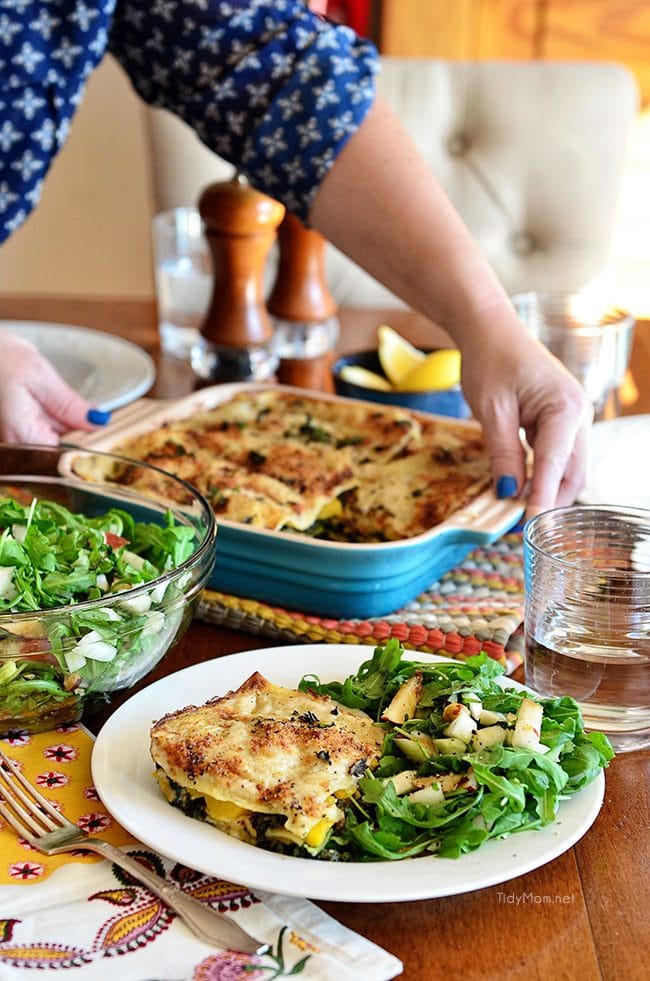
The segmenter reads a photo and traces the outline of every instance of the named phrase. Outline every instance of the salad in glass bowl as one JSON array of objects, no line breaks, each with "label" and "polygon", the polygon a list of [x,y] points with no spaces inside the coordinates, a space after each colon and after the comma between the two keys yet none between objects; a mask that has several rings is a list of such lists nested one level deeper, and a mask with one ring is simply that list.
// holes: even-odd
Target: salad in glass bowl
[{"label": "salad in glass bowl", "polygon": [[153,467],[155,491],[141,492],[81,476],[85,458],[122,465],[120,458],[75,449],[0,445],[0,737],[16,729],[40,731],[79,719],[86,707],[136,683],[154,667],[188,626],[214,562],[216,526],[212,510],[204,498],[187,483]]}]

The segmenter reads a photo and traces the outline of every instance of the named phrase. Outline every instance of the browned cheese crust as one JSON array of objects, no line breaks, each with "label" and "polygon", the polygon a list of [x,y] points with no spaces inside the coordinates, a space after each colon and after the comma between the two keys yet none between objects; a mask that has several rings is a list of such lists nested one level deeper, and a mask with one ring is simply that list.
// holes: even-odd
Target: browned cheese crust
[{"label": "browned cheese crust", "polygon": [[[273,530],[291,529],[330,539],[358,542],[392,541],[409,538],[429,530],[484,491],[490,484],[489,458],[480,430],[449,420],[428,419],[394,406],[374,407],[362,402],[331,401],[269,389],[241,393],[227,402],[183,420],[173,421],[112,448],[116,452],[171,472],[194,486],[208,499],[218,517],[255,527]],[[114,480],[154,493],[161,479],[134,464],[113,475]]]}]

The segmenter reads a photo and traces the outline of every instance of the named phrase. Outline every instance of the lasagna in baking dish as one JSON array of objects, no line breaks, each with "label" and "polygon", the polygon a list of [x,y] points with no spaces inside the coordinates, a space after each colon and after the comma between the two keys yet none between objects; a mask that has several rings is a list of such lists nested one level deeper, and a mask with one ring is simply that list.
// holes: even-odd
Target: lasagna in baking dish
[{"label": "lasagna in baking dish", "polygon": [[[194,486],[210,501],[217,517],[263,529],[293,531],[335,541],[380,542],[409,538],[429,530],[482,492],[490,483],[489,460],[480,428],[465,423],[414,414],[398,407],[322,398],[271,388],[242,392],[223,403],[185,419],[171,420],[158,428],[111,447],[112,451],[173,473]],[[134,463],[112,474],[110,478],[145,491],[155,489],[156,476]]]},{"label": "lasagna in baking dish", "polygon": [[237,690],[211,700],[200,707],[190,706],[169,714],[154,724],[151,733],[151,754],[156,764],[156,778],[167,800],[191,816],[210,822],[221,830],[244,841],[274,850],[287,851],[305,848],[315,855],[322,850],[333,828],[344,820],[345,802],[355,794],[359,778],[379,760],[384,732],[366,713],[341,705],[328,696],[288,689],[272,684],[256,671]]}]

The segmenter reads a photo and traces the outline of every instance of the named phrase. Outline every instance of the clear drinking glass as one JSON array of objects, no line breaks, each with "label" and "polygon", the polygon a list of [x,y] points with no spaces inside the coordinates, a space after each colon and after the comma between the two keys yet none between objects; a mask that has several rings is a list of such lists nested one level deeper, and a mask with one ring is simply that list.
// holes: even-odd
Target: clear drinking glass
[{"label": "clear drinking glass", "polygon": [[533,691],[547,697],[571,696],[580,704],[587,729],[605,731],[617,752],[650,746],[650,510],[611,506],[575,506],[546,511],[527,522],[524,534],[525,592],[526,685]]},{"label": "clear drinking glass", "polygon": [[152,224],[153,252],[160,341],[163,351],[184,358],[189,358],[194,344],[198,341],[200,329],[211,299],[213,278],[211,253],[203,233],[203,224],[198,210],[188,207],[180,207],[156,214]]},{"label": "clear drinking glass", "polygon": [[628,367],[636,320],[629,312],[601,303],[587,293],[564,293],[528,292],[515,295],[511,299],[518,314],[529,330],[550,352],[556,356],[584,387],[594,407],[595,419],[602,413],[610,393],[616,394],[622,384]]}]

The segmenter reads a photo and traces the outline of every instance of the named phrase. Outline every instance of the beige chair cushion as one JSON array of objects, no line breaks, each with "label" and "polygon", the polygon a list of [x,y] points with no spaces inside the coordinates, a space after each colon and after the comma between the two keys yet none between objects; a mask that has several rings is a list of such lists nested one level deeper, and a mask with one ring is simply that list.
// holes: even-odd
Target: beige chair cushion
[{"label": "beige chair cushion", "polygon": [[[638,102],[635,82],[627,70],[614,64],[414,61],[384,58],[379,90],[400,116],[509,293],[530,289],[562,290],[580,288],[600,274],[607,263],[627,140]],[[390,299],[385,289],[334,251],[328,261],[328,279],[339,300],[353,306],[382,305]]]}]

